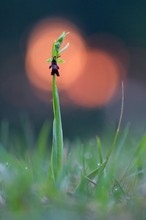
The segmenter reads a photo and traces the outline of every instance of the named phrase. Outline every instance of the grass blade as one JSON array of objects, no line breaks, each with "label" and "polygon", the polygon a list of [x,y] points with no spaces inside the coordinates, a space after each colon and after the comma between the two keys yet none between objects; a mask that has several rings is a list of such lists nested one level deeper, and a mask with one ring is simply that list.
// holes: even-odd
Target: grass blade
[{"label": "grass blade", "polygon": [[48,135],[50,132],[50,127],[51,127],[49,122],[47,119],[43,124],[40,130],[37,140],[36,144],[37,146],[37,153],[38,157],[42,158],[42,157],[45,152],[47,148],[48,142]]},{"label": "grass blade", "polygon": [[139,168],[143,165],[141,165],[142,159],[142,155],[144,158],[146,147],[146,135],[144,135],[140,141],[133,155],[132,154],[132,158],[131,158],[127,167],[125,171],[124,172],[124,173],[121,178],[120,181],[123,181],[129,170],[132,166],[133,165],[137,165],[138,169]]},{"label": "grass blade", "polygon": [[98,151],[100,164],[104,163],[103,162],[102,148],[100,137],[97,137],[97,141]]},{"label": "grass blade", "polygon": [[103,160],[101,150],[101,145],[99,137],[97,140],[98,144],[98,148],[100,160],[101,163],[102,161],[101,165],[94,170],[86,176],[90,179],[92,179],[96,177],[99,173],[101,174],[104,170],[107,164],[109,159],[112,152],[115,147],[117,141],[117,137],[118,139],[121,124],[122,116],[123,116],[124,104],[124,88],[123,81],[121,82],[122,94],[122,99],[121,108],[119,120],[115,136],[112,144],[108,152],[107,151],[106,159],[103,163]]},{"label": "grass blade", "polygon": [[121,125],[122,117],[123,117],[124,105],[124,85],[122,80],[121,83],[121,89],[122,95],[121,93],[122,97],[121,108],[119,120],[116,132],[114,138],[113,142],[107,154],[106,159],[108,161],[110,157],[110,156],[114,149],[117,142],[117,140],[118,138]]}]

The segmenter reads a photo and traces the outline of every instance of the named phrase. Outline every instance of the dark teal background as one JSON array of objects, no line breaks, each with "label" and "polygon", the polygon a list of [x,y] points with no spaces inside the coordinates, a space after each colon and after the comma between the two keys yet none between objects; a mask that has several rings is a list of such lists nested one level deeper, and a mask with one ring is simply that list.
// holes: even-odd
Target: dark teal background
[{"label": "dark teal background", "polygon": [[[21,117],[28,117],[38,127],[46,117],[52,118],[52,107],[38,100],[34,94],[30,85],[29,84],[25,75],[24,62],[27,38],[27,35],[30,29],[42,18],[56,16],[65,18],[75,23],[84,35],[85,36],[90,36],[95,33],[103,33],[110,34],[122,40],[131,53],[133,47],[142,48],[145,54],[146,45],[146,1],[126,0],[128,1],[108,0],[61,0],[63,1],[55,0],[1,0],[0,3],[0,121],[6,118],[12,123],[17,124]],[[68,137],[75,133],[79,135],[72,135],[74,136],[83,135],[85,134],[84,130],[88,127],[88,133],[95,133],[101,130],[106,120],[106,117],[104,113],[104,108],[100,109],[91,109],[93,110],[76,108],[71,109],[68,107],[62,111],[65,133]],[[146,80],[146,69],[145,60],[138,59],[137,53],[131,56],[128,74],[128,79],[133,79],[145,86]],[[19,71],[23,82],[21,86],[22,90],[13,92],[13,88],[14,84],[20,83],[11,78],[11,71]],[[22,100],[22,105],[18,106],[12,104],[4,98],[5,96],[9,99],[11,99],[11,95],[17,96]],[[34,102],[31,106],[23,104],[26,95],[30,97],[30,100],[34,100]],[[9,84],[7,86],[7,76],[9,80]],[[21,92],[25,90],[25,95]],[[12,61],[7,62],[7,60],[11,60],[13,57]],[[16,53],[17,56],[15,60]]]}]

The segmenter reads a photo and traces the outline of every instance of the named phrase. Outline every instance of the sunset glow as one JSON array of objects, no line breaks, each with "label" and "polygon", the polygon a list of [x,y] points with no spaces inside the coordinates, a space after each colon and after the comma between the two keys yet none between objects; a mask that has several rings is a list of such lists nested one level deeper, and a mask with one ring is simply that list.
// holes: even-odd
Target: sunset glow
[{"label": "sunset glow", "polygon": [[119,82],[119,78],[120,70],[117,63],[116,63],[114,59],[105,52],[104,51],[96,50],[89,50],[87,58],[87,62],[84,70],[80,76],[80,77],[68,91],[68,94],[72,101],[81,106],[88,107],[100,107],[104,105],[109,102],[115,93]]},{"label": "sunset glow", "polygon": [[61,77],[58,78],[58,85],[59,89],[63,89],[64,90],[70,87],[72,83],[76,81],[82,71],[82,64],[85,63],[86,57],[86,50],[84,42],[79,32],[75,26],[71,23],[61,19],[57,20],[56,19],[52,20],[45,19],[37,24],[32,31],[28,41],[26,59],[26,69],[28,77],[30,81],[35,87],[46,91],[51,90],[51,82],[52,78],[50,74],[49,65],[46,60],[51,57],[52,45],[55,39],[57,39],[63,31],[71,32],[67,37],[63,45],[62,46],[69,42],[70,44],[69,48],[64,52],[61,58],[65,60],[65,64],[60,64],[60,73]]},{"label": "sunset glow", "polygon": [[128,57],[127,52],[121,41],[110,36],[102,35],[92,37],[86,44],[79,31],[73,24],[65,20],[59,19],[46,19],[41,21],[33,28],[28,40],[26,58],[26,69],[27,75],[32,85],[34,86],[36,95],[43,100],[49,101],[50,94],[52,87],[51,85],[52,81],[51,71],[49,68],[50,64],[45,61],[51,57],[52,45],[55,39],[57,39],[63,31],[71,32],[66,38],[62,46],[69,42],[70,44],[69,48],[62,54],[61,59],[65,60],[65,63],[59,64],[60,70],[59,68],[60,77],[57,77],[57,84],[59,89],[65,94],[66,100],[64,103],[68,103],[90,108],[101,107],[107,104],[114,96],[117,90],[121,78],[125,77]]}]

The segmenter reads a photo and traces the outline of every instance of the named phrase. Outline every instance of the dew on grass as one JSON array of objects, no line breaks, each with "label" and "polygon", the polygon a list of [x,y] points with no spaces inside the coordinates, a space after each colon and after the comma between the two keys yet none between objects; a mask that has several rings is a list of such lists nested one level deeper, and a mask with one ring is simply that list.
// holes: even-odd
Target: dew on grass
[{"label": "dew on grass", "polygon": [[28,170],[28,168],[29,167],[25,166],[25,170]]},{"label": "dew on grass", "polygon": [[87,151],[84,155],[85,159],[91,159],[92,157],[92,153],[88,152]]},{"label": "dew on grass", "polygon": [[46,206],[47,204],[48,206],[49,201],[47,197],[45,196],[44,195],[41,199],[42,204]]},{"label": "dew on grass", "polygon": [[6,162],[5,166],[6,164],[7,168],[9,166],[9,162]]}]

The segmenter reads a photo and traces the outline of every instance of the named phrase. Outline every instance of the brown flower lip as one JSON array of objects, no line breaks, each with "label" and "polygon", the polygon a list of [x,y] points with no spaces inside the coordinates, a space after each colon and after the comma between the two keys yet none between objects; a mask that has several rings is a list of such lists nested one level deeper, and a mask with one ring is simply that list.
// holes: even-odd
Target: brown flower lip
[{"label": "brown flower lip", "polygon": [[50,64],[49,69],[52,68],[51,75],[57,74],[55,75],[60,76],[58,69],[59,69],[59,66],[57,65],[56,56],[54,56],[52,60],[51,65]]}]

